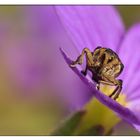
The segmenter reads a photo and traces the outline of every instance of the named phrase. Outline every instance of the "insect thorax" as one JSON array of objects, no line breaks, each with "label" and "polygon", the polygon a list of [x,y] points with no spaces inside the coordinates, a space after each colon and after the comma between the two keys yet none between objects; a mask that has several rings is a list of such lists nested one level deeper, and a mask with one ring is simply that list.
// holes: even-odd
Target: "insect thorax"
[{"label": "insect thorax", "polygon": [[100,78],[100,75],[106,73],[104,74],[109,75],[115,77],[116,77],[121,73],[123,69],[123,65],[121,61],[116,53],[110,49],[106,48],[99,48],[99,47],[95,49],[93,53],[93,57],[94,65],[90,69],[95,76],[95,74],[98,75]]}]

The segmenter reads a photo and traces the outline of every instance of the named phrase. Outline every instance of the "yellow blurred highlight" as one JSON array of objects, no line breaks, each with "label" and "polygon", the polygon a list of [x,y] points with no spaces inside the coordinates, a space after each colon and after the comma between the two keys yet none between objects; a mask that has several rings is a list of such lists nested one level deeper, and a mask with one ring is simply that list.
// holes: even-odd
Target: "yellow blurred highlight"
[{"label": "yellow blurred highlight", "polygon": [[111,110],[107,107],[101,103],[96,99],[95,98],[93,99],[87,104],[85,108],[86,112],[85,115],[82,120],[79,126],[79,130],[78,128],[75,134],[79,134],[85,131],[86,130],[91,128],[97,125],[99,125],[103,126],[104,130],[104,133],[105,135],[110,132],[113,127],[114,126],[120,122],[120,118]]},{"label": "yellow blurred highlight", "polygon": [[[114,91],[114,88],[110,86],[102,85],[101,84],[100,90],[101,92],[108,96]],[[122,93],[121,92],[119,96],[116,100],[117,102],[123,106],[127,106],[126,98],[125,94]],[[114,97],[113,95],[112,98]]]},{"label": "yellow blurred highlight", "polygon": [[[116,114],[115,112],[114,112],[99,101],[95,98],[91,100],[85,107],[86,112],[84,117],[79,126],[79,130],[78,128],[75,134],[79,134],[85,131],[86,130],[91,128],[97,125],[99,125],[103,126],[104,130],[104,134],[107,135],[115,125],[119,123],[121,120]],[[101,84],[100,91],[108,96],[113,92],[114,88],[110,86],[106,86],[102,85]],[[120,93],[120,95],[116,101],[120,104],[124,106],[128,105],[127,104],[126,100],[126,96],[124,94]]]}]

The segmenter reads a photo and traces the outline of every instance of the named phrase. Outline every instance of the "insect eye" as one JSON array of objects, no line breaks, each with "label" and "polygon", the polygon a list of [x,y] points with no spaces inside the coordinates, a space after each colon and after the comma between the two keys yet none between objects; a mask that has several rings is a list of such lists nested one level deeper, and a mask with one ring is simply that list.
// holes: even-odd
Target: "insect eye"
[{"label": "insect eye", "polygon": [[109,59],[113,60],[114,58],[114,56],[110,56],[112,57]]},{"label": "insect eye", "polygon": [[111,62],[114,58],[115,57],[111,56],[108,61],[109,62]]}]

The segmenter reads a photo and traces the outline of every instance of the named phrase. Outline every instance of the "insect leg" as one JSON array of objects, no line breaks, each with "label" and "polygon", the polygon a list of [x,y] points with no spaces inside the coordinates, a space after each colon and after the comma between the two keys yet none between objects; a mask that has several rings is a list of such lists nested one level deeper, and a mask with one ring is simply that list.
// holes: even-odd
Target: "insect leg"
[{"label": "insect leg", "polygon": [[113,92],[108,96],[111,97],[115,94],[117,94],[115,93],[119,90],[119,86],[117,86]]},{"label": "insect leg", "polygon": [[119,96],[120,92],[121,94],[122,86],[122,80],[118,80],[119,82],[118,88],[119,86],[118,90],[115,95],[113,99],[116,100]]},{"label": "insect leg", "polygon": [[122,89],[122,80],[118,80],[118,83],[116,88],[112,93],[112,94],[108,96],[111,97],[114,95],[115,95],[113,99],[116,100],[119,96],[120,93]]},{"label": "insect leg", "polygon": [[117,80],[113,77],[109,76],[105,74],[102,74],[102,79],[104,80],[100,80],[100,84],[101,83],[113,86],[117,86],[115,90],[108,96],[111,97],[114,95],[115,95],[113,99],[116,100],[118,97],[121,91],[122,87],[122,80]]},{"label": "insect leg", "polygon": [[88,69],[87,64],[85,70],[82,70],[81,73],[86,76],[87,75],[87,71]]},{"label": "insect leg", "polygon": [[116,100],[119,96],[121,92],[122,88],[123,87],[119,87],[119,88],[115,95],[113,99]]},{"label": "insect leg", "polygon": [[78,57],[77,57],[76,61],[75,61],[69,66],[74,67],[75,67],[76,63],[77,64],[81,65],[83,62],[84,58],[84,54],[86,54],[86,58],[87,62],[93,64],[93,62],[92,57],[93,59],[92,53],[88,48],[85,48],[82,50],[82,54]]},{"label": "insect leg", "polygon": [[[115,85],[114,83],[101,80],[100,79],[99,83],[112,86],[116,86]],[[109,94],[109,97],[112,97],[118,89],[117,87],[110,96]]]}]

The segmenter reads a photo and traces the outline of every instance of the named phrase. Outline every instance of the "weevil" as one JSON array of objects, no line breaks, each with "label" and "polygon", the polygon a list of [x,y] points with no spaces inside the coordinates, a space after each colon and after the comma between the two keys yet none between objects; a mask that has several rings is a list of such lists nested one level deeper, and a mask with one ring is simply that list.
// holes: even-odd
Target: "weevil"
[{"label": "weevil", "polygon": [[112,50],[108,48],[101,47],[97,47],[92,53],[88,48],[84,48],[80,56],[78,56],[76,60],[72,62],[71,67],[75,67],[77,64],[82,65],[82,64],[84,60],[84,56],[85,54],[86,62],[86,68],[80,72],[86,76],[87,74],[88,69],[92,74],[92,80],[96,82],[96,87],[99,91],[100,89],[100,84],[108,85],[112,86],[116,86],[114,90],[109,96],[109,97],[114,99],[115,100],[119,97],[119,93],[120,95],[122,89],[122,85],[123,81],[120,79],[116,79],[121,73],[123,70],[124,66],[121,61],[118,55]]}]

